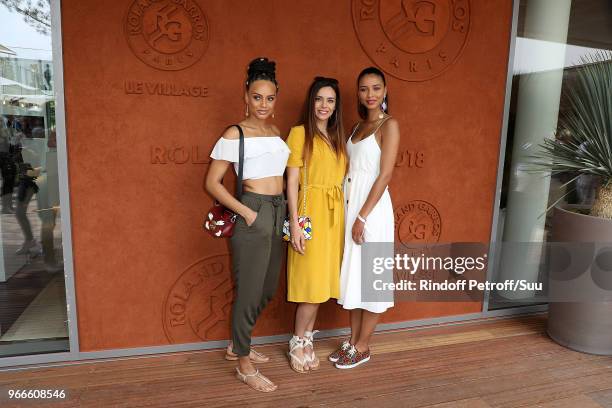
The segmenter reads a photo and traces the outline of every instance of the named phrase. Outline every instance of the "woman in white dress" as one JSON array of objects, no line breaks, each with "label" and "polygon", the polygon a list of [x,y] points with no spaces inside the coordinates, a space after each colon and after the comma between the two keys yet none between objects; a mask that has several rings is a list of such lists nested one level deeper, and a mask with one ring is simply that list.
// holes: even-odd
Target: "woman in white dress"
[{"label": "woman in white dress", "polygon": [[388,187],[394,168],[400,140],[399,123],[388,114],[387,91],[386,81],[383,73],[377,68],[371,67],[363,70],[358,77],[358,108],[361,121],[357,123],[347,143],[347,151],[350,161],[349,170],[344,184],[346,228],[344,250],[340,280],[340,297],[337,302],[350,311],[351,336],[329,358],[337,368],[352,368],[370,360],[369,342],[377,324],[381,313],[393,306],[392,298],[381,301],[361,301],[361,244],[365,242],[387,242],[392,246],[394,239],[394,214]]}]

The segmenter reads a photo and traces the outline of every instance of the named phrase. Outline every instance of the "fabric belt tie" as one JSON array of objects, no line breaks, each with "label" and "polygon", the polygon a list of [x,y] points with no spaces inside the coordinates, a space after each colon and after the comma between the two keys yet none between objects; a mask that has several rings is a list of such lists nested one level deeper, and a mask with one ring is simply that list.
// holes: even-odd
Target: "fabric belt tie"
[{"label": "fabric belt tie", "polygon": [[273,206],[274,218],[274,230],[277,235],[280,235],[282,232],[282,226],[284,222],[282,218],[282,213],[281,208],[284,204],[284,196],[273,196],[271,197],[267,197],[263,199],[264,202],[268,202]]},{"label": "fabric belt tie", "polygon": [[284,198],[281,196],[275,196],[272,202],[273,206],[274,206],[275,218],[274,230],[278,236],[282,234],[282,226],[284,222],[282,218],[282,213],[281,208],[284,204]]},{"label": "fabric belt tie", "polygon": [[333,215],[333,226],[335,226],[339,223],[340,217],[340,209],[336,204],[337,201],[341,205],[343,205],[342,200],[342,193],[343,193],[341,184],[337,185],[310,184],[308,183],[306,190],[311,189],[318,189],[325,190],[328,200],[328,209],[332,211]]}]

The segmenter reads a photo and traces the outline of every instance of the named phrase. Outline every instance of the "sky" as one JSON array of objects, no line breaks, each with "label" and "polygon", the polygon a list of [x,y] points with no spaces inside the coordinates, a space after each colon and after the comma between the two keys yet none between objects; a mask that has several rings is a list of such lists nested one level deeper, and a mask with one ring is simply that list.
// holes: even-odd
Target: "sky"
[{"label": "sky", "polygon": [[19,58],[51,60],[51,36],[46,36],[39,33],[23,20],[22,15],[8,10],[4,5],[0,4],[0,44],[4,45],[17,53]]},{"label": "sky", "polygon": [[517,37],[514,61],[514,74],[547,71],[561,68],[561,66],[566,67],[581,65],[581,57],[601,51],[597,49],[573,45],[567,45],[559,43],[528,38]]}]

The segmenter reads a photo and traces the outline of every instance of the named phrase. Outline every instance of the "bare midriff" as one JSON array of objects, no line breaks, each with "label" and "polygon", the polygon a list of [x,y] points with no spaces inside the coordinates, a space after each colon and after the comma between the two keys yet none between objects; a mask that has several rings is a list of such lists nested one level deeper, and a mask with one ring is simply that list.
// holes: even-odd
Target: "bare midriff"
[{"label": "bare midriff", "polygon": [[273,176],[259,179],[255,179],[243,180],[243,191],[247,192],[251,192],[259,194],[270,195],[279,195],[283,193],[283,176]]}]

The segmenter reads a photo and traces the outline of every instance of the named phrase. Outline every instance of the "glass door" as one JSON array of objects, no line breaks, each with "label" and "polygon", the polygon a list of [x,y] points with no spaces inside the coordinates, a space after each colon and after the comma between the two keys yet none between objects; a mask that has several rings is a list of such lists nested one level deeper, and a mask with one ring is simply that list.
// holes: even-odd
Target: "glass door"
[{"label": "glass door", "polygon": [[0,357],[69,351],[66,294],[63,267],[60,201],[56,141],[55,108],[49,0],[33,2],[0,1],[0,224]]},{"label": "glass door", "polygon": [[[593,202],[598,181],[592,176],[581,176],[574,180],[574,174],[543,174],[530,171],[530,158],[546,138],[564,139],[564,135],[559,126],[567,110],[566,92],[576,84],[575,70],[588,62],[588,57],[612,51],[612,2],[605,0],[521,0],[519,5],[518,24],[514,53],[513,74],[502,187],[497,230],[497,248],[492,280],[498,282],[520,279],[536,283],[545,283],[544,275],[547,261],[545,246],[550,234],[550,207],[556,204],[590,206]],[[489,294],[489,310],[539,303],[527,294],[496,291]]]}]

